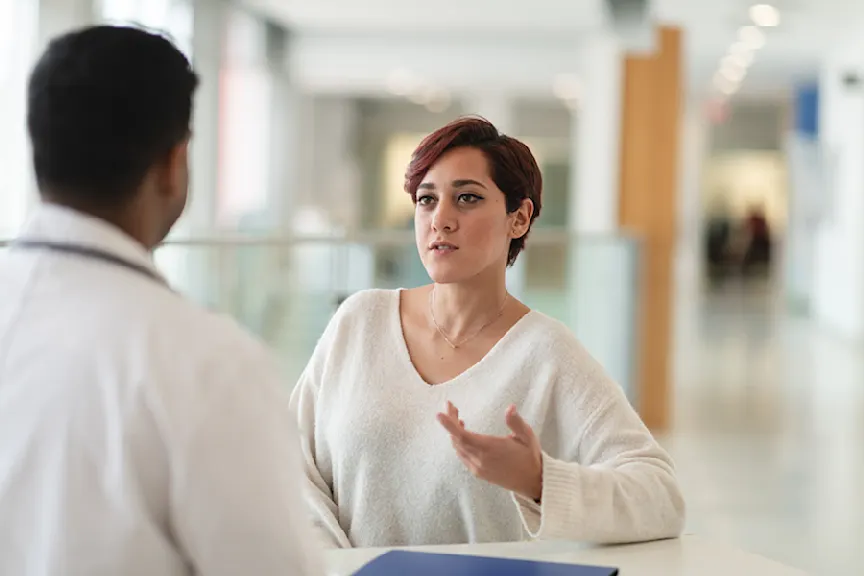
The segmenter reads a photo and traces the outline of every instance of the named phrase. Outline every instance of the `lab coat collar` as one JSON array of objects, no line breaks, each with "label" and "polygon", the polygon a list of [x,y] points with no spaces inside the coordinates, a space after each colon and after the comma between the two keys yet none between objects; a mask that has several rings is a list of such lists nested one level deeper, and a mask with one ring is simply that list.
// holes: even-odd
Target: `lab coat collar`
[{"label": "lab coat collar", "polygon": [[64,207],[43,202],[37,207],[20,234],[20,238],[26,240],[37,240],[72,244],[104,251],[131,263],[145,267],[164,280],[164,276],[158,271],[153,261],[152,253],[143,245],[115,226],[101,219]]}]

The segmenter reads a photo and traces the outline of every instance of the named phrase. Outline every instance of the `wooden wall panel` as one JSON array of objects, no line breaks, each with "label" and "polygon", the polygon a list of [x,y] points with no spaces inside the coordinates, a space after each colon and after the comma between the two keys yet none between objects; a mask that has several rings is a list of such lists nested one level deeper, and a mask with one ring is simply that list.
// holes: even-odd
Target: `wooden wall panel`
[{"label": "wooden wall panel", "polygon": [[673,399],[671,360],[672,349],[673,273],[676,222],[676,206],[681,108],[681,86],[682,46],[680,28],[662,27],[658,29],[657,51],[649,55],[630,55],[625,57],[622,103],[619,221],[622,228],[639,236],[643,242],[643,256],[640,295],[639,355],[637,367],[638,409],[645,423],[653,430],[663,430],[669,426]]}]

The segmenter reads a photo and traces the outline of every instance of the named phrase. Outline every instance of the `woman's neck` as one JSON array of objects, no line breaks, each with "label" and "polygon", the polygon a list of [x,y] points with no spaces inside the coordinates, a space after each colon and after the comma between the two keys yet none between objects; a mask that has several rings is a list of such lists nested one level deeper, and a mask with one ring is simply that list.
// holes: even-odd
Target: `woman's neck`
[{"label": "woman's neck", "polygon": [[493,280],[477,278],[470,282],[446,284],[433,284],[430,296],[430,315],[433,321],[447,336],[455,342],[469,336],[480,327],[492,322],[500,316],[509,298],[505,278]]}]

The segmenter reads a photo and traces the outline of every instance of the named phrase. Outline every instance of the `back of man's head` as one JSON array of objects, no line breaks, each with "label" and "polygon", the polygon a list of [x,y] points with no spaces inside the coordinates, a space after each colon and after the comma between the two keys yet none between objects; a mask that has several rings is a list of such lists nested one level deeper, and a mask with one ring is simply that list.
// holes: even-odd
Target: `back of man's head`
[{"label": "back of man's head", "polygon": [[[185,143],[189,137],[194,94],[198,80],[187,59],[170,41],[160,35],[132,27],[96,26],[75,31],[54,39],[38,62],[29,79],[27,124],[32,144],[34,171],[44,199],[69,206],[104,211],[119,210],[133,201],[145,180],[160,163],[168,162],[178,146]],[[186,181],[171,186],[183,187],[184,203]]]}]

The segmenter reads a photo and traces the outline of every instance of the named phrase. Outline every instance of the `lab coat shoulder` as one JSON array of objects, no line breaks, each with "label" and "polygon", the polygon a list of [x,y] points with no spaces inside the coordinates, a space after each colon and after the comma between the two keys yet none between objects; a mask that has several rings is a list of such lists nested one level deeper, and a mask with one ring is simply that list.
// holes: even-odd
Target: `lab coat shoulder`
[{"label": "lab coat shoulder", "polygon": [[[162,300],[155,302],[146,321],[149,334],[145,346],[148,350],[150,408],[163,416],[163,422],[172,426],[176,435],[187,436],[195,428],[220,419],[226,423],[241,406],[278,416],[288,405],[278,361],[265,344],[245,330],[232,318],[212,312],[177,296],[166,297]],[[186,428],[185,433],[175,428]]]},{"label": "lab coat shoulder", "polygon": [[179,299],[162,303],[155,317],[166,337],[153,343],[154,364],[164,377],[153,378],[147,394],[166,441],[172,486],[170,502],[173,534],[202,574],[248,573],[253,574],[320,574],[320,559],[311,542],[300,496],[301,463],[296,426],[290,416],[288,398],[276,359],[267,347],[231,319]]}]

